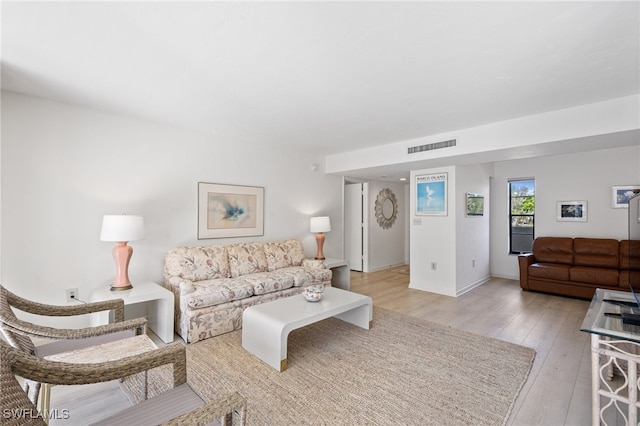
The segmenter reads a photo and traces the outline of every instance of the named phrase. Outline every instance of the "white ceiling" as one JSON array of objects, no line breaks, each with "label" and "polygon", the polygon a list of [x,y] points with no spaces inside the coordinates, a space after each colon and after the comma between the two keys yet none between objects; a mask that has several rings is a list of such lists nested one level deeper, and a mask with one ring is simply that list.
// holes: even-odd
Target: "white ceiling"
[{"label": "white ceiling", "polygon": [[3,89],[150,119],[216,135],[214,141],[262,143],[284,148],[310,150],[321,155],[391,143],[533,114],[640,93],[640,1],[611,2],[213,2],[1,2],[2,43],[1,60]]}]

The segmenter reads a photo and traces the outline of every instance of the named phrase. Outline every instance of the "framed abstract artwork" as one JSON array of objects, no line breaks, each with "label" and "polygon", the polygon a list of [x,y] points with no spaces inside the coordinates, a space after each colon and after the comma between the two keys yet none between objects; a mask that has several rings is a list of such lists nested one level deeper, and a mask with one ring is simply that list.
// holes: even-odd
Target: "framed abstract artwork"
[{"label": "framed abstract artwork", "polygon": [[556,221],[568,221],[587,222],[587,201],[558,201],[557,204],[557,214]]},{"label": "framed abstract artwork", "polygon": [[198,182],[198,239],[223,238],[253,236],[260,236],[264,234],[264,187],[243,186]]},{"label": "framed abstract artwork", "polygon": [[612,186],[611,201],[611,208],[628,208],[630,198],[631,198],[635,195],[640,193],[640,185],[629,185],[625,186]]},{"label": "framed abstract artwork", "polygon": [[447,183],[448,173],[444,172],[440,173],[423,175],[417,175],[415,184],[416,196],[416,215],[424,215],[447,216]]}]

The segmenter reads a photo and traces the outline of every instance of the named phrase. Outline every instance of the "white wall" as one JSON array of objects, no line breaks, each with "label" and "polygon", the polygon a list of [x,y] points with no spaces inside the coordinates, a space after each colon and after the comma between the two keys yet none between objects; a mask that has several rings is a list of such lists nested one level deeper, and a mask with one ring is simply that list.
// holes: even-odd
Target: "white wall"
[{"label": "white wall", "polygon": [[[472,128],[460,129],[445,133],[327,156],[327,172],[332,173],[348,173],[358,169],[364,169],[392,164],[415,163],[414,169],[434,168],[433,160],[438,160],[437,164],[444,166],[455,164],[473,164],[530,157],[551,151],[555,154],[576,151],[575,144],[586,150],[591,146],[602,147],[601,142],[596,136],[618,133],[619,138],[610,138],[607,147],[631,145],[635,140],[640,123],[640,94],[626,97],[498,122]],[[452,138],[458,138],[457,146],[444,149],[431,150],[408,155],[407,148],[414,146],[447,140]],[[420,165],[420,161],[431,160],[429,165]]]},{"label": "white wall", "polygon": [[[92,289],[108,284],[115,272],[110,250],[114,244],[98,241],[103,214],[141,214],[145,217],[146,239],[131,243],[134,252],[130,267],[130,277],[133,283],[143,280],[161,281],[163,260],[167,251],[177,246],[219,244],[261,240],[266,241],[292,237],[302,239],[308,256],[315,254],[315,240],[309,232],[309,216],[330,215],[333,231],[327,234],[325,249],[336,257],[342,256],[342,178],[311,171],[311,163],[323,164],[323,159],[305,152],[287,152],[261,145],[259,140],[249,143],[201,134],[127,117],[109,114],[76,106],[2,92],[2,204],[2,253],[1,282],[8,288],[29,299],[56,304],[65,304],[65,288],[78,287],[80,299],[88,299]],[[265,217],[264,236],[221,240],[197,240],[197,185],[199,181],[265,187]]]},{"label": "white wall", "polygon": [[[490,177],[493,173],[493,163],[469,166],[456,166],[456,189],[455,193],[457,209],[454,213],[457,221],[456,232],[456,295],[462,294],[487,281],[490,276],[490,224],[491,210]],[[484,216],[466,216],[466,196],[467,192],[484,196]]]},{"label": "white wall", "polygon": [[[411,212],[409,218],[411,232],[410,237],[410,288],[418,289],[451,296],[458,296],[489,280],[490,252],[490,220],[491,210],[490,177],[493,172],[492,164],[479,164],[479,165],[447,167],[415,171],[411,173],[410,206]],[[448,172],[447,216],[415,216],[415,179],[417,175],[439,173]],[[479,217],[466,217],[466,193],[477,193],[485,196],[485,208],[484,215]],[[437,263],[436,270],[431,269],[431,262]]]},{"label": "white wall", "polygon": [[[456,178],[455,167],[442,167],[435,169],[428,169],[412,171],[410,181],[412,185],[410,197],[410,282],[408,287],[451,296],[456,296],[456,210],[458,203],[458,197],[456,197]],[[448,172],[448,214],[444,216],[416,216],[415,180],[417,175],[439,173]],[[432,270],[430,266],[433,261],[437,264],[436,270]]]},{"label": "white wall", "polygon": [[[407,215],[405,199],[405,189],[406,185],[384,182],[370,181],[368,186],[369,190],[368,205],[364,207],[369,210],[368,233],[368,271],[375,271],[388,267],[405,263],[405,240],[406,242],[405,226]],[[375,203],[378,193],[385,188],[390,189],[394,194],[397,200],[398,210],[397,218],[391,228],[387,229],[380,227],[376,220],[375,213]]]},{"label": "white wall", "polygon": [[411,239],[410,235],[411,223],[410,193],[411,185],[405,185],[404,190],[405,200],[404,204],[406,213],[405,218],[405,240],[404,251],[405,249],[404,262],[406,265],[410,264],[410,243]]},{"label": "white wall", "polygon": [[[494,176],[491,186],[492,199],[491,230],[491,276],[518,279],[517,256],[508,254],[508,182],[509,178],[534,177],[536,186],[535,236],[556,236],[610,238],[625,239],[627,232],[627,209],[611,209],[611,187],[621,185],[640,185],[640,146],[628,147],[494,163]],[[587,200],[587,222],[556,222],[556,202],[573,200]]]}]

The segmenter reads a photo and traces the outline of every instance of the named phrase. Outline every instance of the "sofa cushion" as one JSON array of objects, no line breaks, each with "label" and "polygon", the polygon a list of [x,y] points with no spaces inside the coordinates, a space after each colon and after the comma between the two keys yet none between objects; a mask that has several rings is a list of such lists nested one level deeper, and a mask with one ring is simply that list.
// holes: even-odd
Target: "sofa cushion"
[{"label": "sofa cushion", "polygon": [[539,237],[534,240],[532,251],[534,255],[536,263],[546,263],[568,265],[573,265],[573,238],[549,237]]},{"label": "sofa cushion", "polygon": [[293,266],[300,266],[305,256],[303,247],[301,242],[297,240],[286,240],[288,241],[264,243],[264,249],[267,260],[268,270],[272,271]]},{"label": "sofa cushion", "polygon": [[571,267],[570,265],[565,265],[549,263],[535,263],[530,265],[528,269],[529,276],[532,278],[538,278],[565,281],[569,281],[569,271]]},{"label": "sofa cushion", "polygon": [[208,246],[204,247],[182,247],[171,250],[166,257],[164,267],[165,273],[165,277],[180,277],[192,281],[207,280],[221,278],[226,278],[230,276],[230,272],[226,248],[223,246]]},{"label": "sofa cushion", "polygon": [[575,266],[570,269],[569,277],[570,281],[578,282],[597,285],[615,286],[619,286],[619,271],[616,269],[603,268],[580,266]]},{"label": "sofa cushion", "polygon": [[291,239],[281,242],[280,245],[282,247],[286,247],[286,251],[289,253],[289,257],[291,260],[291,266],[300,266],[305,258],[305,253],[304,248],[300,240]]},{"label": "sofa cushion", "polygon": [[620,258],[620,269],[625,270],[640,271],[640,240],[624,240],[620,242],[619,250]]},{"label": "sofa cushion", "polygon": [[227,250],[229,259],[230,273],[233,278],[249,274],[261,272],[266,272],[268,268],[267,263],[266,255],[264,251],[263,244],[259,243],[241,243],[227,246]]},{"label": "sofa cushion", "polygon": [[268,272],[245,275],[241,277],[244,280],[252,285],[254,295],[260,295],[277,291],[293,287],[294,283],[294,278],[287,274],[283,274],[278,271],[274,271],[272,272]]},{"label": "sofa cushion", "polygon": [[301,287],[314,284],[318,284],[331,281],[332,273],[330,269],[323,269],[300,267],[291,267],[277,271],[293,278],[293,287]]},{"label": "sofa cushion", "polygon": [[635,290],[640,291],[640,241],[636,240],[622,240],[620,243],[619,253],[620,251],[620,263],[619,286],[627,290],[631,284]]},{"label": "sofa cushion", "polygon": [[188,286],[183,287],[181,294],[181,303],[189,309],[198,309],[209,306],[212,306],[249,297],[253,295],[253,285],[241,278],[227,278],[225,279],[220,279],[197,281]]},{"label": "sofa cushion", "polygon": [[[618,269],[619,265],[619,244],[618,240],[612,239],[582,238],[574,238],[574,265],[599,268],[607,268]],[[617,284],[617,276],[616,278],[616,286]]]},{"label": "sofa cushion", "polygon": [[628,290],[630,285],[637,291],[635,292],[640,292],[640,271],[631,271],[621,270],[619,274],[619,286],[624,290]]}]

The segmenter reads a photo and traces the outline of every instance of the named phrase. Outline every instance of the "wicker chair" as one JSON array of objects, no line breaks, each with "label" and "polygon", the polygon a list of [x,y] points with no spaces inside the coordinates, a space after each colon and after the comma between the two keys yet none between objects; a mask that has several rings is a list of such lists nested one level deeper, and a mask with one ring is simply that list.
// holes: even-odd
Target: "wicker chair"
[{"label": "wicker chair", "polygon": [[[92,346],[146,333],[147,322],[146,318],[140,318],[124,321],[124,303],[122,299],[118,299],[79,305],[62,306],[48,305],[27,300],[12,293],[0,285],[0,329],[8,343],[12,346],[39,358]],[[108,310],[114,311],[114,323],[100,326],[75,329],[61,329],[38,325],[17,318],[13,309],[33,314],[52,317],[83,315]],[[40,383],[27,380],[24,385],[31,401],[35,404],[40,390]],[[34,338],[56,339],[56,341],[39,345],[35,345]]]},{"label": "wicker chair", "polygon": [[[99,424],[200,425],[218,422],[223,425],[245,425],[247,400],[236,392],[228,396],[205,404],[204,400],[187,384],[186,359],[186,349],[182,344],[176,343],[136,356],[103,363],[87,364],[73,364],[45,360],[27,354],[0,340],[0,405],[3,409],[3,424],[20,425],[45,425],[44,417],[48,413],[40,413],[19,384],[16,376],[24,377],[34,381],[65,385],[89,384],[109,381],[138,373],[167,364],[173,364],[173,388],[99,422]],[[72,418],[74,413],[67,413]]]}]

